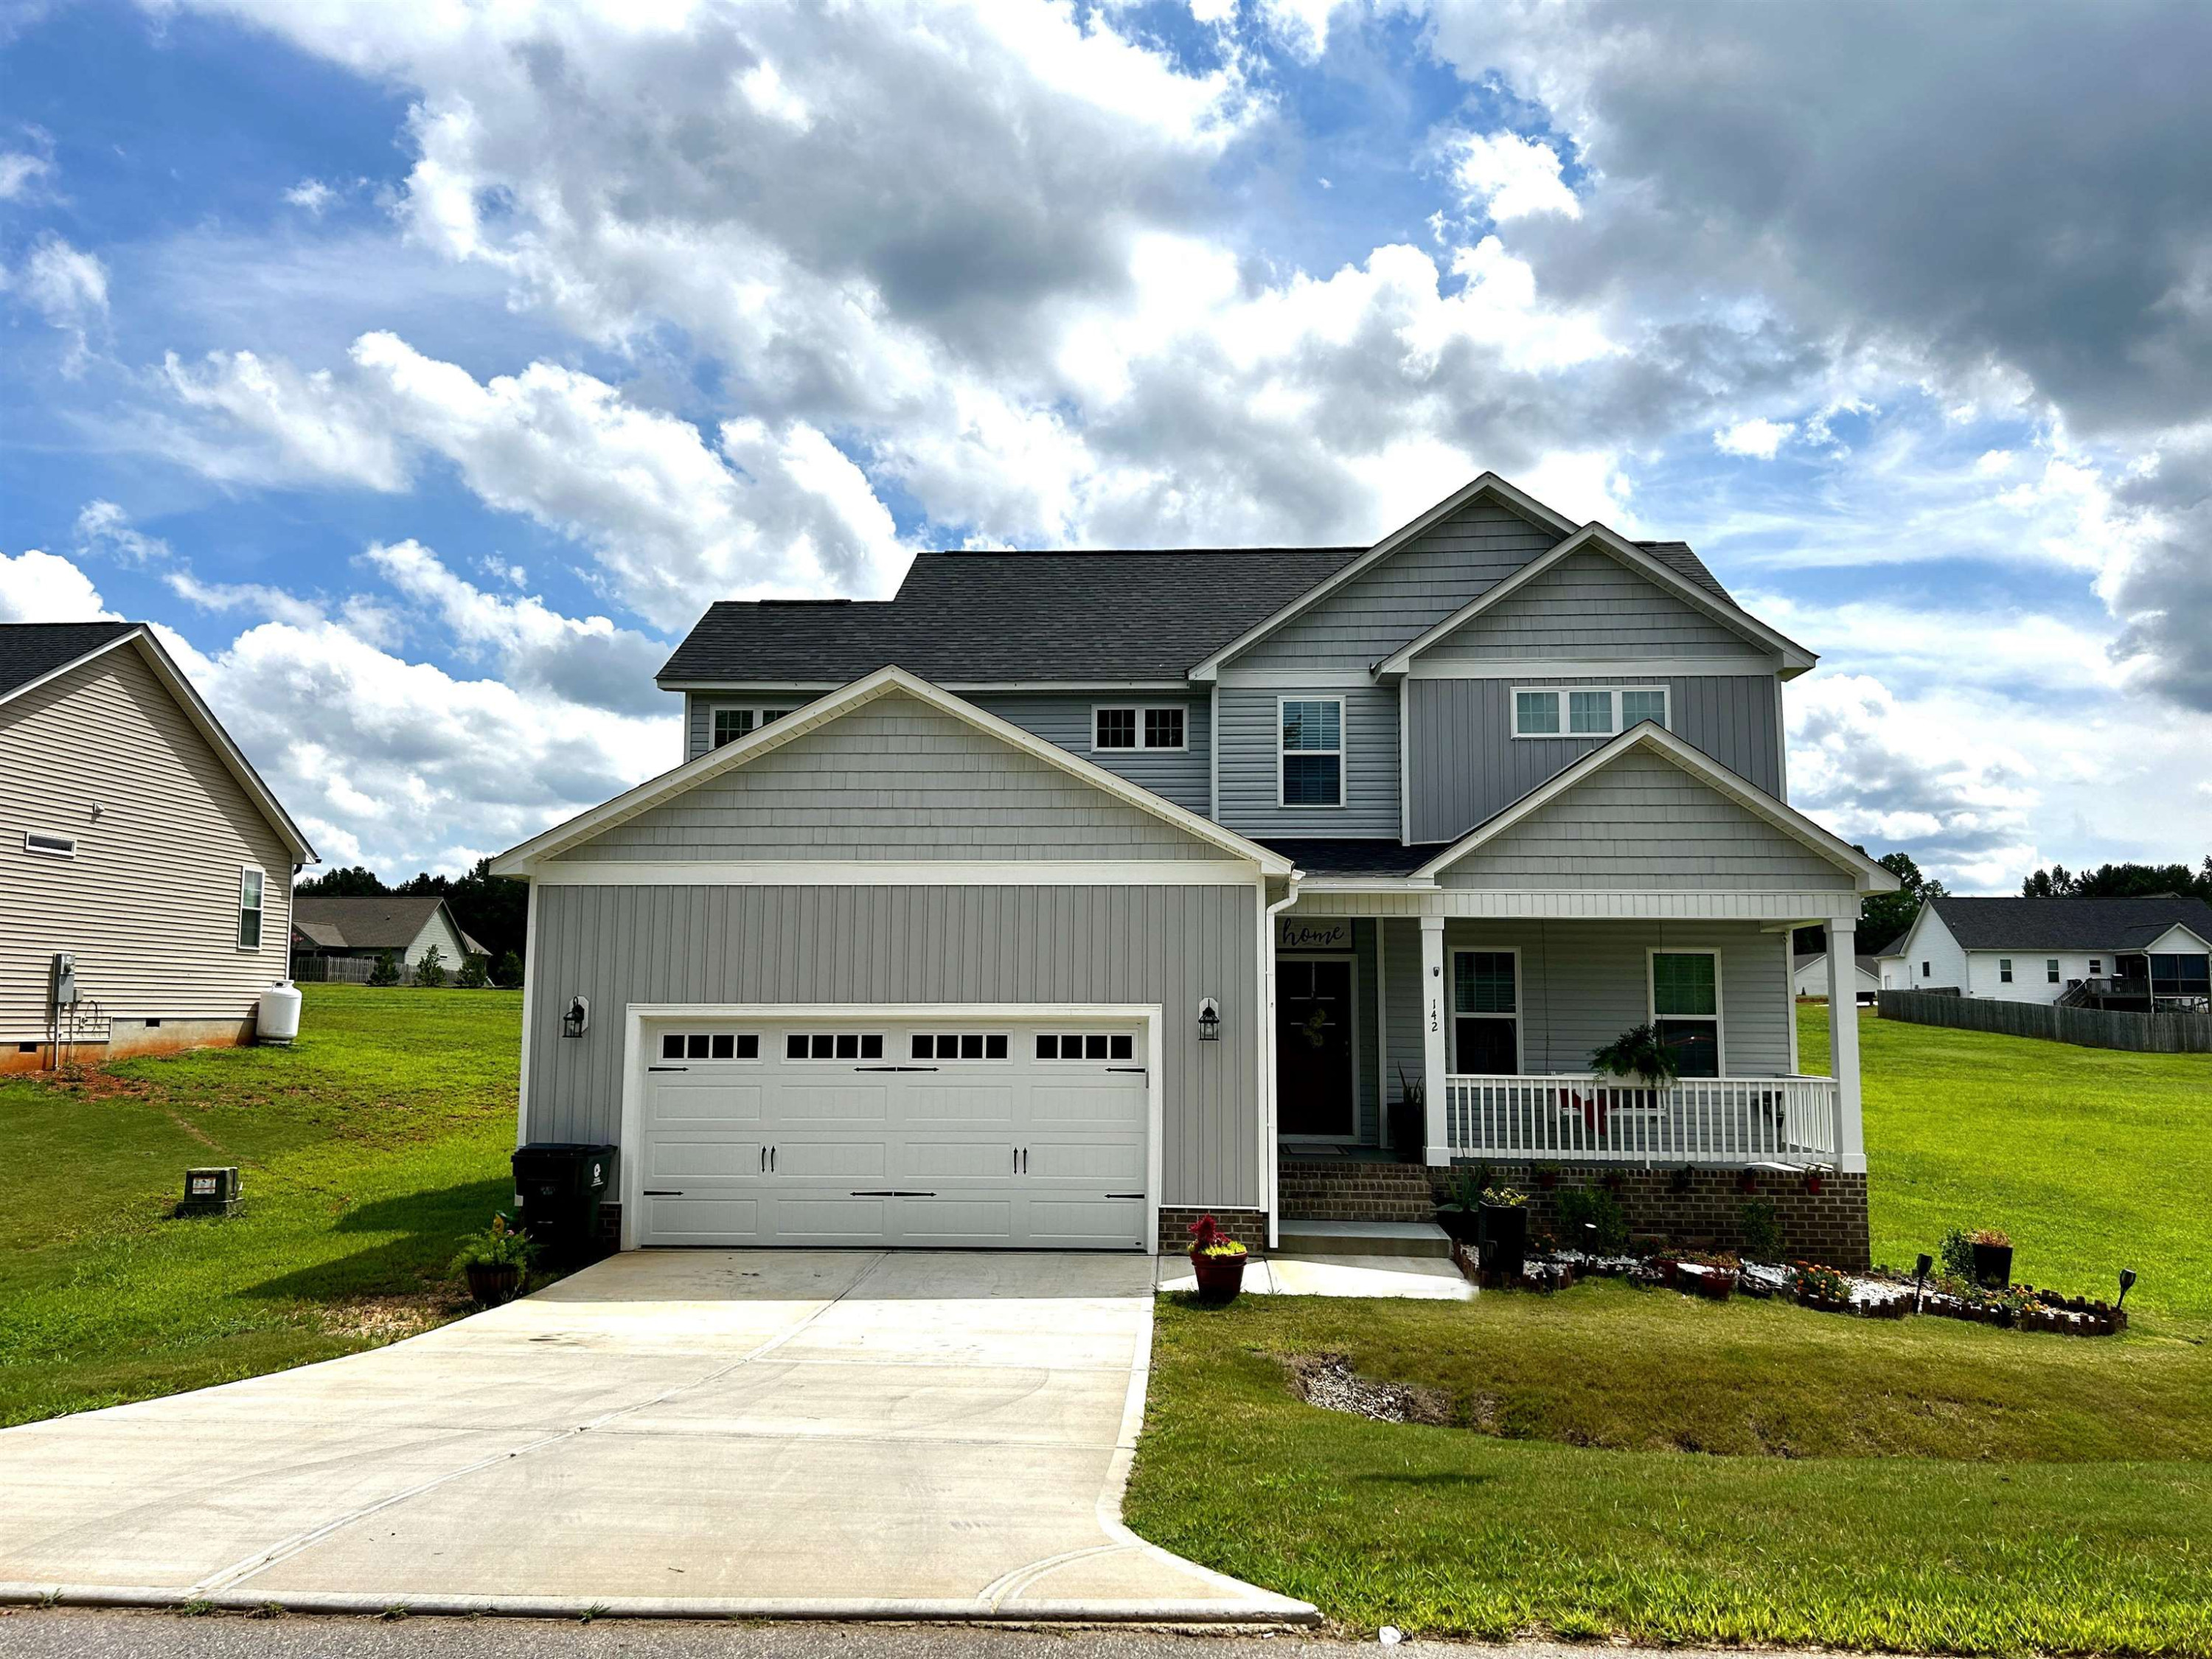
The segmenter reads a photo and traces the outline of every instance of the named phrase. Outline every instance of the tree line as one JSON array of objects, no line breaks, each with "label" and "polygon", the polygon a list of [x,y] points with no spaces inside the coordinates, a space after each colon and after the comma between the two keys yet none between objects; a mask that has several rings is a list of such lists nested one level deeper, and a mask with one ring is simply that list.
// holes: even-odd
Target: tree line
[{"label": "tree line", "polygon": [[[2105,863],[2093,872],[2070,872],[2061,864],[2036,871],[2023,880],[2021,896],[2042,898],[2197,897],[2212,903],[2212,854],[2197,870],[2184,864]],[[1867,896],[1863,903],[1856,946],[1858,954],[1878,955],[1906,933],[1924,902],[1949,895],[1943,883],[1921,871],[1911,856],[1900,851],[1881,855],[1876,861],[1900,879],[1899,891]],[[1793,938],[1793,949],[1800,953],[1825,950],[1824,929],[1799,929]]]}]

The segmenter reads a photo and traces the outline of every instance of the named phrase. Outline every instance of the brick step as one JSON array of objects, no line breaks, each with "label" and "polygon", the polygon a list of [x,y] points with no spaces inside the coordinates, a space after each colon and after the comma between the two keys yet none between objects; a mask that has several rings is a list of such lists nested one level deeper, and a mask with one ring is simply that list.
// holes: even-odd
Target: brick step
[{"label": "brick step", "polygon": [[1428,1175],[1423,1165],[1346,1159],[1342,1164],[1287,1160],[1279,1170],[1279,1206],[1283,1219],[1394,1224],[1426,1223],[1433,1219],[1434,1206]]}]

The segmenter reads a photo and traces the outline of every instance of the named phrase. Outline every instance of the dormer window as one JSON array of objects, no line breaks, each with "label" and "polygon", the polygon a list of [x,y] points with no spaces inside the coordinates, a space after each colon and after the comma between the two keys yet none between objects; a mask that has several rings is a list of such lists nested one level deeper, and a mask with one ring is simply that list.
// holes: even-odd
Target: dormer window
[{"label": "dormer window", "polygon": [[1663,686],[1646,687],[1516,688],[1513,693],[1514,738],[1610,738],[1647,720],[1665,728],[1670,726],[1668,689]]}]

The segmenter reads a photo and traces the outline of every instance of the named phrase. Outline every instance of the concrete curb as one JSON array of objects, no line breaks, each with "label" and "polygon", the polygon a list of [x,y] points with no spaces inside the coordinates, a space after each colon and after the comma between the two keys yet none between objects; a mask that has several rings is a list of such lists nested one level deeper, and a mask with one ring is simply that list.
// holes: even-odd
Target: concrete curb
[{"label": "concrete curb", "polygon": [[1247,1601],[1041,1600],[1009,1605],[962,1599],[674,1598],[377,1594],[350,1592],[302,1592],[255,1595],[228,1590],[199,1594],[160,1587],[42,1585],[0,1582],[0,1603],[179,1611],[187,1606],[245,1613],[273,1606],[295,1613],[375,1616],[399,1611],[409,1616],[444,1617],[493,1616],[569,1620],[582,1618],[810,1621],[1108,1624],[1265,1626],[1311,1626],[1321,1622],[1320,1612],[1310,1604],[1277,1596]]}]

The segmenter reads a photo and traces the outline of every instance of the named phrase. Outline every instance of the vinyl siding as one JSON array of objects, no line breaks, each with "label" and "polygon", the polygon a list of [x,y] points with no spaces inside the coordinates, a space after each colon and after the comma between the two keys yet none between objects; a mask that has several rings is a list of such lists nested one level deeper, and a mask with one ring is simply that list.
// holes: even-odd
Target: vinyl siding
[{"label": "vinyl siding", "polygon": [[[37,1041],[45,1031],[50,957],[60,950],[76,953],[80,990],[105,1018],[245,1019],[252,1015],[262,988],[287,975],[292,852],[132,645],[123,645],[0,708],[0,1042]],[[260,948],[244,951],[235,946],[240,866],[252,864],[265,872]],[[64,860],[26,854],[23,833],[32,829],[77,837],[76,857]]]},{"label": "vinyl siding", "polygon": [[434,943],[439,950],[441,965],[451,974],[465,962],[466,953],[458,929],[447,918],[446,911],[441,908],[433,912],[429,920],[408,947],[404,957],[405,963],[411,967],[418,964]]},{"label": "vinyl siding", "polygon": [[793,709],[815,700],[821,693],[811,690],[784,693],[732,693],[720,695],[689,692],[684,694],[684,760],[688,762],[712,748],[713,711],[719,707],[738,706]]},{"label": "vinyl siding", "polygon": [[[1211,719],[1208,696],[1152,694],[976,694],[967,698],[978,707],[1190,811],[1207,816],[1211,806]],[[1106,706],[1146,708],[1180,707],[1185,712],[1186,748],[1183,751],[1091,750],[1092,708]]]},{"label": "vinyl siding", "polygon": [[1489,502],[1476,502],[1452,515],[1410,542],[1233,660],[1235,668],[1361,672],[1407,643],[1553,546],[1559,540],[1553,533]]},{"label": "vinyl siding", "polygon": [[[538,892],[526,1130],[530,1139],[617,1140],[623,1085],[623,1008],[630,1003],[1091,1003],[1160,1006],[1164,1010],[1164,1203],[1254,1206],[1261,1203],[1257,1097],[1258,895],[1255,887],[749,887],[546,885]],[[582,1038],[561,1038],[558,1012],[580,993],[595,1012]],[[1222,1039],[1200,1042],[1194,1011],[1210,994],[1221,1003]]]},{"label": "vinyl siding", "polygon": [[[1447,974],[1451,950],[1518,948],[1521,953],[1520,1013],[1522,1064],[1531,1073],[1584,1072],[1592,1051],[1650,1017],[1646,951],[1716,949],[1720,954],[1724,1072],[1731,1075],[1768,1076],[1790,1073],[1790,1021],[1795,1017],[1787,933],[1765,933],[1758,923],[1691,922],[1480,921],[1453,920],[1446,923]],[[1390,1056],[1394,1093],[1397,1066],[1419,1079],[1422,1063],[1419,1004],[1419,939],[1417,924],[1407,919],[1390,924],[1392,1009]],[[1401,998],[1397,992],[1401,960],[1413,988]]]},{"label": "vinyl siding", "polygon": [[1443,886],[1503,889],[1746,891],[1750,890],[1851,890],[1852,876],[1661,757],[1640,750],[1625,755],[1511,828],[1468,854],[1440,876]]},{"label": "vinyl siding", "polygon": [[[1304,690],[1224,686],[1215,691],[1220,709],[1219,822],[1240,834],[1261,837],[1396,837],[1400,830],[1398,723],[1398,695],[1395,687],[1326,687]],[[1284,807],[1279,805],[1279,701],[1303,697],[1344,699],[1345,805],[1337,808]]]},{"label": "vinyl siding", "polygon": [[1666,686],[1669,692],[1671,728],[1675,734],[1768,794],[1782,798],[1783,757],[1774,675],[1766,673],[1691,678],[1606,675],[1570,679],[1413,679],[1407,686],[1412,804],[1411,839],[1420,843],[1454,840],[1609,739],[1599,738],[1514,738],[1512,733],[1512,692],[1519,687]]},{"label": "vinyl siding", "polygon": [[757,758],[699,782],[678,799],[650,809],[562,855],[568,859],[645,860],[1176,860],[1222,858],[1219,849],[975,728],[908,697],[893,695],[878,698]]},{"label": "vinyl siding", "polygon": [[1482,663],[1522,658],[1601,656],[1632,658],[1709,657],[1765,667],[1771,658],[1744,636],[1600,550],[1584,550],[1568,557],[1425,650],[1419,659],[1425,663]]}]

